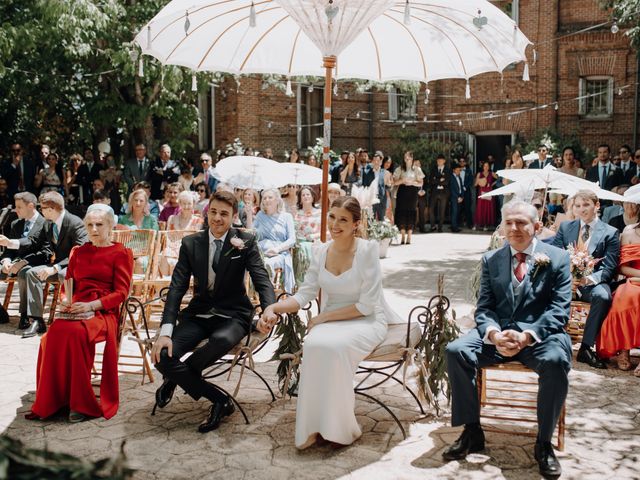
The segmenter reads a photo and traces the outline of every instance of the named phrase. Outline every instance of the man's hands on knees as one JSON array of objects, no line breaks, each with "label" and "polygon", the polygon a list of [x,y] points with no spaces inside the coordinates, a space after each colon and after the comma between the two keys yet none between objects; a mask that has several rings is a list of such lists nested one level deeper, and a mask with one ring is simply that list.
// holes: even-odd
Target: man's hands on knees
[{"label": "man's hands on knees", "polygon": [[151,353],[151,359],[154,364],[158,364],[160,361],[160,354],[163,348],[167,348],[167,353],[169,357],[172,357],[172,339],[168,336],[160,336],[154,343]]},{"label": "man's hands on knees", "polygon": [[532,340],[529,334],[512,330],[506,330],[501,332],[495,331],[490,332],[489,339],[496,347],[496,348],[501,355],[506,357],[510,357],[514,356],[527,346],[531,344]]}]

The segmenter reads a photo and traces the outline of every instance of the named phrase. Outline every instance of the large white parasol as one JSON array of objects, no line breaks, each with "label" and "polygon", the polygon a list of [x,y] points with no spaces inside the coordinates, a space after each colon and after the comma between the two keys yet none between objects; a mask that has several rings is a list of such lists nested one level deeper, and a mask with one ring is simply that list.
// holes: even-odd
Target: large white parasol
[{"label": "large white parasol", "polygon": [[236,188],[251,188],[255,190],[261,190],[269,188],[276,188],[281,187],[291,182],[284,176],[279,163],[262,157],[246,156],[229,156],[217,163],[215,176],[220,181]]},{"label": "large white parasol", "polygon": [[287,184],[300,185],[317,185],[322,183],[322,171],[321,169],[300,163],[295,163],[287,162],[279,164],[284,176],[288,180]]},{"label": "large white parasol", "polygon": [[[323,213],[328,209],[327,189],[331,130],[332,78],[360,78],[382,81],[403,79],[426,82],[447,78],[467,79],[467,96],[471,96],[468,78],[483,73],[501,71],[512,63],[526,61],[525,50],[530,43],[514,22],[498,8],[484,0],[173,0],[148,23],[134,39],[145,54],[153,55],[165,64],[181,65],[196,71],[220,71],[238,74],[272,73],[290,76],[313,75],[325,77],[322,203]],[[322,214],[321,239],[326,236],[326,215]]]}]

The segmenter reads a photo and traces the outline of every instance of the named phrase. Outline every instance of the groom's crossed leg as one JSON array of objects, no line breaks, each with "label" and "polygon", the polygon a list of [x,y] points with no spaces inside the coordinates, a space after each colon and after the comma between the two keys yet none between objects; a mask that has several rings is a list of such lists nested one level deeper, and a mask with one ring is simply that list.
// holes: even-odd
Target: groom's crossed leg
[{"label": "groom's crossed leg", "polygon": [[[160,354],[160,360],[156,367],[168,381],[174,384],[169,388],[174,388],[176,384],[183,388],[195,400],[204,397],[213,402],[227,402],[228,398],[211,384],[202,378],[202,371],[224,356],[248,333],[249,325],[241,320],[217,317],[209,319],[202,319],[190,317],[184,317],[177,325],[172,336],[172,356],[168,356],[168,351],[165,347]],[[198,349],[184,361],[180,361],[183,356],[194,349],[203,339],[208,339],[207,343]]]}]

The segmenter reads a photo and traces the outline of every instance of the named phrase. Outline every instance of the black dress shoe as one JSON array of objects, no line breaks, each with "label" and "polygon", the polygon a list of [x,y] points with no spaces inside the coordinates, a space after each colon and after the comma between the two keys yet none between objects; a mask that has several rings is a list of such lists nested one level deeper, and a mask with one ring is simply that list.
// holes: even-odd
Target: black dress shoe
[{"label": "black dress shoe", "polygon": [[9,323],[9,316],[7,312],[4,308],[4,307],[0,305],[0,324],[4,324]]},{"label": "black dress shoe", "polygon": [[26,315],[21,315],[18,327],[19,330],[24,330],[28,329],[31,324],[30,320],[29,319]]},{"label": "black dress shoe", "polygon": [[598,357],[595,352],[592,351],[590,347],[582,346],[578,352],[576,359],[579,362],[587,364],[593,368],[600,369],[606,369],[607,367],[605,363],[600,359]]},{"label": "black dress shoe", "polygon": [[27,330],[26,329],[22,335],[22,338],[29,338],[46,332],[46,325],[42,319],[33,319],[32,323]]},{"label": "black dress shoe", "polygon": [[435,232],[437,229],[437,227],[433,226],[430,228],[430,232]]},{"label": "black dress shoe", "polygon": [[234,412],[235,408],[231,399],[228,399],[224,402],[214,402],[210,408],[207,418],[199,425],[198,430],[201,433],[205,433],[217,429],[220,423],[223,418],[230,415]]},{"label": "black dress shoe", "polygon": [[157,407],[162,408],[169,404],[172,399],[176,386],[176,385],[172,380],[165,379],[162,385],[157,389],[155,394]]},{"label": "black dress shoe", "polygon": [[556,457],[552,446],[550,442],[539,442],[537,441],[534,448],[534,456],[538,464],[540,474],[546,478],[557,478],[561,475],[562,471],[559,461]]},{"label": "black dress shoe", "polygon": [[468,454],[482,451],[485,447],[485,440],[484,433],[481,427],[468,427],[466,426],[460,437],[448,448],[441,454],[446,461],[464,459]]},{"label": "black dress shoe", "polygon": [[462,232],[461,231],[461,229],[459,228],[451,228],[451,232],[456,233]]}]

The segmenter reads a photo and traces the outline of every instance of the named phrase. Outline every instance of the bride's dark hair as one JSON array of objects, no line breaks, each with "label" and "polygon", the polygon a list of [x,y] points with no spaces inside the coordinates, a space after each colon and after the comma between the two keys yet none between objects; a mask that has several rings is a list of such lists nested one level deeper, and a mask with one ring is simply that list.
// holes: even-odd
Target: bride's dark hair
[{"label": "bride's dark hair", "polygon": [[[347,210],[351,215],[354,223],[361,221],[362,213],[361,207],[359,201],[355,197],[349,196],[339,197],[333,201],[330,207],[343,208]],[[362,224],[360,224],[356,230],[355,235],[357,237],[363,237]]]}]

